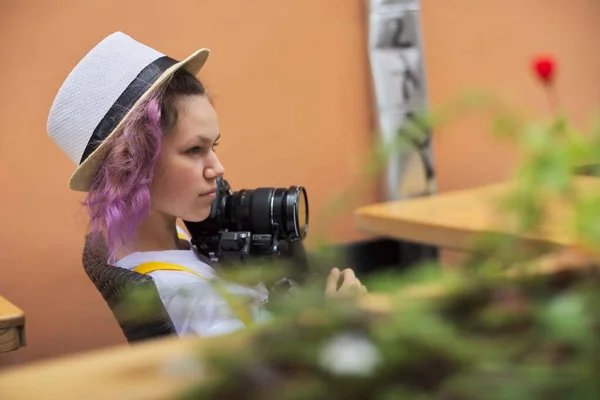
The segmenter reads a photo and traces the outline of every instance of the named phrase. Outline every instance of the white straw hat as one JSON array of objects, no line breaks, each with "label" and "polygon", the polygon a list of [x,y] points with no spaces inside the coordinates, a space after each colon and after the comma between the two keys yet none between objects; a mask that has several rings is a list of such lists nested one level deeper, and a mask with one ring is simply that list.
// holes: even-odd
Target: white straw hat
[{"label": "white straw hat", "polygon": [[127,119],[132,109],[174,74],[181,67],[196,76],[209,56],[209,49],[200,49],[184,60],[179,62],[135,40],[120,31],[108,36],[95,46],[71,71],[59,90],[51,107],[47,123],[47,130],[50,137],[77,166],[69,181],[69,188],[78,191],[88,191],[92,180],[106,155],[107,140],[113,133],[118,131]]}]

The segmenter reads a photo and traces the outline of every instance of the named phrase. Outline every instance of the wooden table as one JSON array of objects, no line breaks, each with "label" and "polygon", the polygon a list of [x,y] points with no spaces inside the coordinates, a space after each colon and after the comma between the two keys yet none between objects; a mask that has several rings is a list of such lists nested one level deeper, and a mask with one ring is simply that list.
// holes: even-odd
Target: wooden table
[{"label": "wooden table", "polygon": [[186,370],[177,366],[188,358],[200,356],[202,349],[211,346],[243,346],[243,333],[211,338],[190,337],[186,338],[170,337],[133,345],[121,345],[109,348],[31,364],[0,373],[0,400],[20,400],[27,399],[44,400],[67,399],[104,400],[112,398],[122,400],[147,400],[170,399],[180,392],[199,382],[199,376],[195,374],[186,374]]},{"label": "wooden table", "polygon": [[[453,191],[420,198],[369,205],[358,209],[355,213],[356,224],[361,230],[383,236],[464,251],[470,249],[474,239],[480,234],[489,233],[513,234],[514,232],[507,223],[505,214],[498,212],[497,201],[509,191],[511,183],[499,183],[466,190]],[[565,246],[573,244],[574,240],[569,231],[570,208],[564,204],[548,202],[548,218],[539,232],[521,236],[522,239],[532,244]],[[577,176],[574,181],[576,189],[591,193],[600,193],[600,178],[585,176]]]},{"label": "wooden table", "polygon": [[21,310],[1,296],[0,297],[0,353],[3,353],[19,349],[21,347],[25,346],[25,315]]}]

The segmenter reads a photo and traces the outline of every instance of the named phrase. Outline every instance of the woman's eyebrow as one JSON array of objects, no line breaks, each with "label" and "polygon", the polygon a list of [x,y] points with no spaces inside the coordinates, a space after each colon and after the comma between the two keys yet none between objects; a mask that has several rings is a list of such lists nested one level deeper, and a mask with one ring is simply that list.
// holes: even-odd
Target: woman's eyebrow
[{"label": "woman's eyebrow", "polygon": [[[209,143],[213,141],[209,138],[205,136],[199,135],[198,136],[197,134],[196,139],[203,143]],[[217,142],[220,138],[221,136],[220,133],[214,141],[215,142]]]},{"label": "woman's eyebrow", "polygon": [[185,146],[193,146],[198,145],[203,146],[212,145],[212,143],[216,143],[219,139],[220,135],[216,138],[214,142],[208,137],[201,134],[196,134],[196,135],[188,137],[186,140],[182,140],[180,143]]}]

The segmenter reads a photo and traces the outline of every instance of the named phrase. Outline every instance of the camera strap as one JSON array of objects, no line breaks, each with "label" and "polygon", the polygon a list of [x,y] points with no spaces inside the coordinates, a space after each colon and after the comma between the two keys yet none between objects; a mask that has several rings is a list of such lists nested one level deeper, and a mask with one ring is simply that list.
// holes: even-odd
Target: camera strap
[{"label": "camera strap", "polygon": [[244,324],[247,328],[253,326],[253,321],[248,308],[233,295],[225,290],[217,280],[212,280],[197,272],[189,268],[175,264],[163,262],[147,262],[139,265],[132,270],[136,272],[145,275],[157,271],[175,271],[186,272],[197,276],[204,280],[210,281],[213,286],[221,295],[225,299],[236,315]]}]

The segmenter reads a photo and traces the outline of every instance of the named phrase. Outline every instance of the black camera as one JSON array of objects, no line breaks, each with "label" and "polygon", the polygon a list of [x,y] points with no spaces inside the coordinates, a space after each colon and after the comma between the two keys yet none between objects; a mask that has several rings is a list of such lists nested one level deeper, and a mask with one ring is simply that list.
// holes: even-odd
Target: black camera
[{"label": "black camera", "polygon": [[309,215],[307,193],[303,186],[292,186],[288,188],[267,188],[245,189],[233,192],[226,180],[219,178],[217,182],[217,192],[212,204],[209,218],[200,222],[184,222],[191,235],[191,240],[200,253],[208,257],[214,262],[224,263],[242,261],[252,258],[275,256],[288,252],[298,246],[302,247],[300,242],[307,236]]}]

